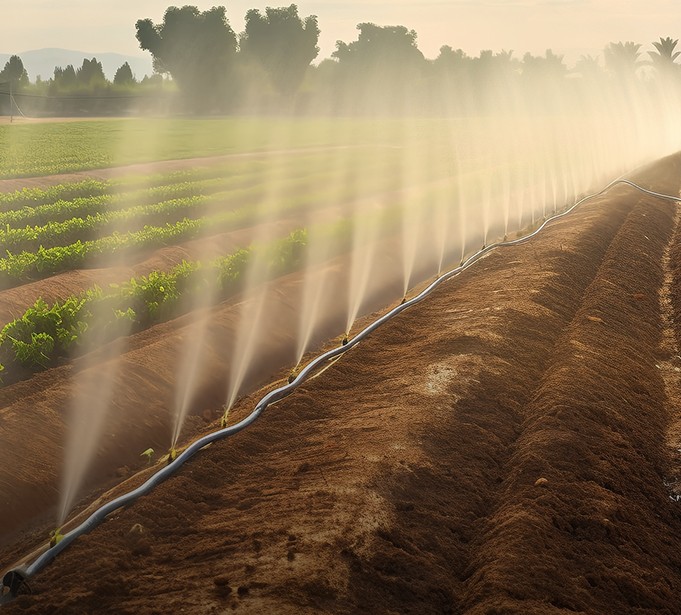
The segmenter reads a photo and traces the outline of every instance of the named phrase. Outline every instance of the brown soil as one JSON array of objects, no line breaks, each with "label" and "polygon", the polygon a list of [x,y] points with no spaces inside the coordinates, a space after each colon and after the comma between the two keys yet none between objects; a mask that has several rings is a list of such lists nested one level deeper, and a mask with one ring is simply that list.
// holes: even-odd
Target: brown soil
[{"label": "brown soil", "polygon": [[[621,187],[583,207],[526,244],[494,252],[456,280],[444,284],[425,301],[396,318],[235,437],[202,451],[165,484],[75,543],[31,582],[34,592],[3,608],[8,613],[170,613],[274,612],[279,613],[681,613],[681,503],[671,499],[681,494],[681,410],[676,369],[681,368],[681,231],[675,206]],[[65,366],[10,388],[0,411],[2,441],[18,432],[30,443],[24,453],[16,453],[22,437],[0,450],[2,528],[10,526],[13,542],[0,553],[0,562],[14,562],[37,545],[42,526],[35,511],[53,519],[56,441],[78,366]],[[187,316],[134,337],[118,367],[110,420],[122,436],[103,445],[97,484],[107,483],[103,459],[134,457],[152,442],[139,438],[142,423],[168,445],[167,400],[172,395],[175,353],[181,336],[192,335],[193,319]],[[297,276],[276,281],[267,304],[271,356],[248,379],[251,390],[291,359]],[[212,309],[199,407],[219,413],[229,334],[240,313],[234,303]],[[680,192],[681,156],[665,159],[633,179],[662,193]],[[258,391],[242,400],[235,411],[244,415],[262,394]],[[332,265],[341,289],[343,262]],[[144,409],[131,428],[131,407]],[[388,283],[376,303],[395,292]]]}]

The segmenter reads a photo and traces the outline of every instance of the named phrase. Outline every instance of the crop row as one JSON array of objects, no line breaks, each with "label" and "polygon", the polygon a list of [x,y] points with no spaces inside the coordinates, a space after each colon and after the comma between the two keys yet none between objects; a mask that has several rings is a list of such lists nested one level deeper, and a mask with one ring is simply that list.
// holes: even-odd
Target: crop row
[{"label": "crop row", "polygon": [[[58,202],[33,208],[29,207],[0,214],[0,245],[11,251],[36,249],[41,245],[46,248],[72,243],[79,239],[88,240],[101,233],[139,228],[149,219],[161,218],[164,222],[175,221],[198,210],[200,215],[204,215],[217,206],[223,207],[228,204],[232,207],[256,202],[268,196],[271,189],[257,178],[233,180],[219,178],[200,183],[182,183],[133,195],[104,195]],[[284,197],[305,192],[327,184],[333,178],[333,171],[324,170],[312,176],[291,177],[279,183],[277,197]],[[130,201],[138,202],[153,201],[153,205],[128,206]],[[166,201],[157,202],[159,196],[173,197]],[[28,223],[25,227],[16,227],[19,223]],[[33,226],[29,223],[35,221],[41,222]],[[168,214],[172,219],[164,218]]]},{"label": "crop row", "polygon": [[40,247],[50,248],[72,244],[79,240],[93,239],[99,235],[123,230],[130,231],[141,228],[147,220],[161,216],[165,218],[175,217],[175,222],[197,210],[202,214],[209,198],[197,196],[167,201],[151,206],[139,206],[122,210],[99,213],[82,217],[75,217],[59,222],[52,222],[39,226],[28,226],[21,228],[11,228],[8,224],[5,229],[0,228],[0,244],[9,252],[21,250],[25,251],[36,250]]},{"label": "crop row", "polygon": [[[106,293],[98,287],[49,305],[40,298],[19,318],[6,325],[0,332],[0,371],[7,367],[5,382],[20,379],[24,371],[34,372],[52,366],[60,359],[92,349],[94,342],[101,344],[185,312],[192,308],[192,300],[208,288],[216,289],[214,295],[216,301],[225,299],[241,289],[248,269],[257,261],[265,272],[266,280],[297,269],[303,264],[305,251],[308,243],[307,229],[298,229],[285,238],[239,250],[229,255],[206,264],[185,261],[168,272],[156,271],[119,285],[111,285]],[[346,219],[321,228],[322,241],[333,242],[339,249],[348,244],[352,224]]]},{"label": "crop row", "polygon": [[[221,301],[241,290],[248,270],[257,263],[266,280],[302,267],[309,242],[313,236],[316,245],[325,245],[327,259],[349,248],[353,230],[359,219],[379,230],[381,237],[393,232],[405,203],[395,202],[382,209],[315,226],[311,229],[298,229],[285,238],[239,250],[208,263],[184,261],[167,272],[155,271],[119,285],[111,284],[106,292],[97,287],[50,305],[40,299],[19,318],[6,325],[0,332],[0,371],[7,366],[5,383],[20,379],[23,374],[46,368],[64,358],[88,351],[103,343],[145,328],[193,309],[197,297],[210,295],[216,301]],[[426,208],[422,212],[427,216],[434,203],[451,193],[451,187],[436,185],[409,200],[414,206]]]},{"label": "crop row", "polygon": [[[233,161],[229,163],[147,175],[132,175],[106,180],[87,179],[79,182],[62,184],[47,188],[26,188],[7,193],[0,193],[0,212],[7,212],[81,198],[108,195],[133,204],[138,201],[151,203],[166,199],[208,191],[220,191],[227,188],[233,181],[235,186],[251,184],[275,176],[288,177],[326,168],[339,170],[348,165],[363,168],[375,163],[392,164],[398,158],[395,152],[382,153],[378,158],[372,149],[353,154],[345,153],[343,157],[333,152],[301,153],[283,158],[256,158]],[[186,192],[193,184],[195,192]]]},{"label": "crop row", "polygon": [[[257,208],[246,206],[240,209],[194,219],[186,218],[160,226],[147,225],[140,229],[123,232],[115,231],[110,235],[94,239],[79,239],[67,245],[46,247],[42,245],[35,251],[8,252],[5,258],[0,259],[0,289],[7,288],[29,281],[45,278],[60,272],[84,266],[88,260],[117,255],[130,250],[151,249],[194,238],[205,232],[217,233],[232,229],[256,220],[258,216]],[[106,214],[47,225],[36,230],[32,228],[0,231],[6,245],[19,245],[23,242],[38,242],[45,243],[69,236],[69,233],[101,232],[107,225],[128,223],[142,211],[136,209],[131,211],[130,218],[124,212]],[[275,202],[269,204],[268,215],[308,207],[316,203],[329,203],[329,197],[327,187],[316,177],[294,180],[288,198],[284,198],[289,191],[284,191]],[[159,205],[159,210],[180,212],[185,208],[202,208],[218,203],[223,195],[212,197],[196,197],[186,200],[171,201]],[[388,180],[380,174],[364,178],[363,193],[370,188],[377,190],[385,188]],[[354,182],[348,182],[335,197],[339,203],[355,198],[357,187]],[[258,186],[254,192],[242,191],[240,202],[256,202],[262,195]],[[317,191],[304,193],[303,189],[312,187]],[[390,181],[398,181],[394,176]]]}]

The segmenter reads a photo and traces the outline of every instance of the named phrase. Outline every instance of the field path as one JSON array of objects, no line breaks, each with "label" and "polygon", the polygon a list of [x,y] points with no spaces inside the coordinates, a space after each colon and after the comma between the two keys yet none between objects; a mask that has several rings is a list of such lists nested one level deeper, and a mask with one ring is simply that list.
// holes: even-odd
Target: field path
[{"label": "field path", "polygon": [[[681,340],[681,232],[676,206],[620,186],[549,227],[529,243],[493,252],[458,278],[443,285],[425,301],[390,322],[288,398],[268,410],[251,428],[202,452],[162,486],[79,541],[33,581],[34,595],[20,597],[6,612],[222,613],[234,609],[247,613],[591,613],[681,614],[681,493],[679,455],[681,420],[676,363]],[[631,177],[650,189],[677,195],[681,187],[681,156],[673,156]],[[136,375],[151,407],[170,385],[166,365],[141,364]],[[283,290],[296,276],[279,280],[280,297],[269,333],[280,335],[296,313]],[[144,349],[168,343],[180,325],[171,322],[145,333]],[[37,545],[37,532],[0,552],[1,561],[10,562]],[[245,414],[262,394],[257,391],[241,401],[235,412]],[[213,312],[214,326],[227,317],[227,308]],[[13,487],[5,472],[0,477],[2,491]],[[16,387],[15,411],[26,402]]]}]

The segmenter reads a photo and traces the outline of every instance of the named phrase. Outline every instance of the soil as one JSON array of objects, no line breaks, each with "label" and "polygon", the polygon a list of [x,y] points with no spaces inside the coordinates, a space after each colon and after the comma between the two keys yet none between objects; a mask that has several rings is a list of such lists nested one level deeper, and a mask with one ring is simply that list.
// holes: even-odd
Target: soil
[{"label": "soil", "polygon": [[[530,242],[494,252],[385,325],[238,435],[202,450],[163,485],[77,541],[31,581],[32,592],[1,608],[7,613],[267,613],[652,613],[681,614],[681,388],[681,220],[675,205],[620,186],[551,225]],[[93,499],[106,485],[130,475],[140,450],[168,442],[167,402],[172,399],[177,349],[183,336],[191,336],[199,322],[195,314],[161,325],[130,339],[129,347],[114,367],[106,356],[89,366],[65,365],[3,390],[0,461],[3,540],[0,562],[13,563],[39,545],[55,515],[57,478],[52,458],[61,454],[64,412],[82,373],[116,369],[108,428],[119,435],[103,444],[89,482]],[[286,375],[291,363],[300,281],[294,274],[273,282],[267,302],[267,354],[249,376],[234,414],[248,414],[263,393],[257,386]],[[245,297],[205,311],[210,332],[204,354],[203,380],[187,433],[218,427],[204,424],[220,414],[231,331],[251,299]],[[631,178],[659,192],[678,194],[681,187],[681,155],[664,159]],[[324,310],[343,302],[343,259],[327,265],[337,279]],[[387,280],[368,308],[384,305],[401,290]],[[316,345],[340,331],[332,317],[317,333]],[[400,267],[398,258],[383,250],[381,268]],[[112,460],[132,469],[110,472]]]}]

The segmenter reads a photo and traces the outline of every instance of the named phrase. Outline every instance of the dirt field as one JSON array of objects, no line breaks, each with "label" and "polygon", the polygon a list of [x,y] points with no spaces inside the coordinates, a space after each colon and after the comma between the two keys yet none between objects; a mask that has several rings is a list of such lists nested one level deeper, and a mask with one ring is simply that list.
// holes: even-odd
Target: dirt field
[{"label": "dirt field", "polygon": [[[259,419],[251,428],[202,452],[162,486],[75,543],[31,583],[34,592],[1,609],[7,613],[269,613],[681,613],[681,502],[672,499],[681,494],[681,217],[674,206],[621,186],[553,225],[526,245],[497,251],[386,326]],[[10,564],[38,545],[54,518],[55,480],[50,458],[59,452],[51,436],[61,428],[74,366],[65,365],[3,390],[2,439],[20,424],[31,443],[25,468],[6,449],[0,450],[0,486],[5,546],[0,552],[0,562]],[[174,382],[173,350],[191,325],[188,316],[135,336],[119,370],[120,407],[133,396],[146,428],[167,443],[166,401]],[[225,337],[235,322],[236,303],[212,311],[210,340],[200,403],[207,420],[219,413]],[[292,275],[276,282],[276,302],[270,303],[274,347],[287,348],[297,311],[289,298],[299,279]],[[681,184],[681,156],[667,158],[632,179],[653,189],[678,195]],[[122,439],[97,458],[123,460],[148,446],[124,412],[116,416]],[[283,377],[291,354],[281,350],[249,378],[251,390],[277,372]],[[242,399],[236,412],[249,412],[262,392]],[[91,481],[101,487],[117,479],[103,469]],[[387,287],[375,295],[378,305],[397,289]],[[330,321],[319,337],[332,335],[338,324]],[[207,428],[197,416],[190,425],[197,432]]]}]

